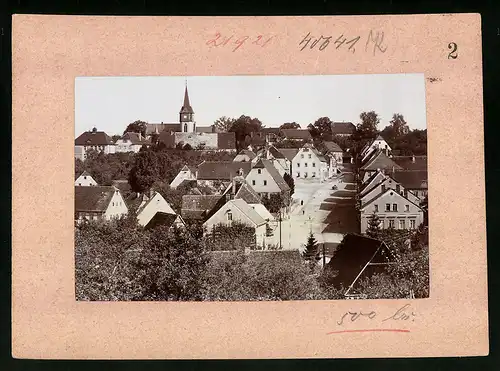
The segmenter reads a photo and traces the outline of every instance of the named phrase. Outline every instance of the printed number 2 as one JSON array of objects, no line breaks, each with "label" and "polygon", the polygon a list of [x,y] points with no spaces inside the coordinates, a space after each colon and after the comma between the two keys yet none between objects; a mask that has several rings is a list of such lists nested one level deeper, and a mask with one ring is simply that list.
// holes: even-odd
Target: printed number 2
[{"label": "printed number 2", "polygon": [[454,42],[450,42],[452,43],[449,43],[448,47],[451,51],[448,55],[448,59],[456,59],[458,57],[457,50],[457,44]]}]

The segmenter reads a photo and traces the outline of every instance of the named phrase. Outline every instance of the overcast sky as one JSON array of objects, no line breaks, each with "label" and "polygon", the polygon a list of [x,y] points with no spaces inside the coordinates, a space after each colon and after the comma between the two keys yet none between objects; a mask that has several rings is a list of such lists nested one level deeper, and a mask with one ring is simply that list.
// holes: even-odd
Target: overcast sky
[{"label": "overcast sky", "polygon": [[[411,128],[426,129],[425,88],[424,74],[386,74],[382,75],[316,75],[248,76],[187,76],[190,101],[195,113],[195,120],[198,126],[208,126],[221,116],[238,117],[242,114],[260,119],[266,127],[277,127],[286,122],[297,122],[303,128],[320,117],[327,116],[333,121],[349,121],[358,124],[360,112],[374,110],[382,118],[378,129],[383,129],[389,122],[394,113],[402,113]],[[94,127],[111,135],[121,134],[129,123],[138,120],[154,123],[166,122],[171,123],[178,122],[180,109],[182,105],[186,77],[78,77],[75,82],[75,137]]]}]

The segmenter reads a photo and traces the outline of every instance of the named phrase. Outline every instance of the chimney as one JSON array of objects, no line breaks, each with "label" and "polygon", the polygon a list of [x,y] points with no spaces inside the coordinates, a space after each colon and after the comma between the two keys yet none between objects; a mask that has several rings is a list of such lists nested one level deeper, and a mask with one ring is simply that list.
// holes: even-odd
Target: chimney
[{"label": "chimney", "polygon": [[383,194],[386,190],[386,188],[385,184],[382,184],[381,189],[382,187],[382,192]]},{"label": "chimney", "polygon": [[416,156],[412,155],[412,163],[415,163],[415,157]]},{"label": "chimney", "polygon": [[236,181],[234,177],[232,180],[232,181],[231,199],[233,199],[236,193]]}]

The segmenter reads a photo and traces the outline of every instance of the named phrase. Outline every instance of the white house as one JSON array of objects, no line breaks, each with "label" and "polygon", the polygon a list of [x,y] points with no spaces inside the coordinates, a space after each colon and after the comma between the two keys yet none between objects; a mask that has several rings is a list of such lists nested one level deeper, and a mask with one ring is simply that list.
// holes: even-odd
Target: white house
[{"label": "white house", "polygon": [[412,202],[391,188],[388,188],[377,196],[361,206],[360,212],[361,224],[361,233],[365,233],[369,225],[370,218],[374,213],[380,218],[380,227],[384,229],[388,228],[401,229],[416,229],[423,223],[424,215],[422,208],[418,205]]},{"label": "white house", "polygon": [[362,205],[364,205],[388,189],[392,189],[406,198],[413,203],[418,205],[421,201],[415,194],[408,190],[401,184],[388,175],[383,175],[382,173],[383,178],[377,183],[369,187],[365,188],[360,192],[359,197]]},{"label": "white house", "polygon": [[127,214],[128,210],[127,206],[120,192],[116,187],[108,186],[93,186],[89,187],[79,186],[75,186],[75,222],[80,223],[84,220],[104,220],[108,221],[114,218],[118,218]]},{"label": "white house", "polygon": [[115,143],[115,152],[131,152],[138,153],[143,146],[148,146],[151,144],[150,141],[145,138],[139,133],[131,132],[127,132],[119,139]]},{"label": "white house", "polygon": [[75,181],[75,186],[95,186],[99,185],[97,183],[90,174],[86,171],[84,171]]},{"label": "white house", "polygon": [[[149,196],[143,193],[142,200],[136,212],[137,216],[138,224],[146,228],[148,225],[157,214],[168,214],[172,215],[177,216],[176,212],[172,208],[159,192],[154,192]],[[178,219],[177,223],[182,223],[180,219]],[[175,220],[178,218],[174,218],[174,222]]]},{"label": "white house", "polygon": [[273,146],[270,146],[266,152],[266,158],[270,160],[275,168],[277,169],[282,177],[286,173],[291,176],[291,161],[280,151]]},{"label": "white house", "polygon": [[292,163],[293,175],[294,178],[315,178],[321,180],[327,179],[328,173],[328,163],[324,156],[319,153],[312,145],[306,144],[300,149],[293,159]]},{"label": "white house", "polygon": [[75,158],[85,161],[88,150],[94,150],[98,152],[102,152],[106,154],[115,153],[115,145],[113,142],[112,138],[108,136],[105,132],[99,131],[94,127],[91,131],[85,132],[75,139]]},{"label": "white house", "polygon": [[230,226],[235,221],[245,224],[251,227],[255,230],[256,242],[257,246],[263,246],[265,241],[266,231],[266,220],[255,210],[242,199],[234,199],[227,202],[212,215],[203,225],[206,229],[207,233],[211,233],[214,226],[221,224]]},{"label": "white house", "polygon": [[185,164],[170,184],[170,187],[175,188],[177,188],[183,181],[188,180],[196,180],[196,169],[195,167],[191,167]]},{"label": "white house", "polygon": [[281,194],[285,198],[289,198],[290,188],[286,182],[269,160],[265,159],[259,159],[257,163],[250,170],[245,179],[250,186],[261,196],[266,195],[270,196],[272,194]]},{"label": "white house", "polygon": [[379,150],[379,149],[383,151],[388,155],[392,150],[388,143],[385,140],[381,135],[378,135],[375,140],[374,140],[362,150],[361,155],[361,161],[364,162],[374,151]]}]

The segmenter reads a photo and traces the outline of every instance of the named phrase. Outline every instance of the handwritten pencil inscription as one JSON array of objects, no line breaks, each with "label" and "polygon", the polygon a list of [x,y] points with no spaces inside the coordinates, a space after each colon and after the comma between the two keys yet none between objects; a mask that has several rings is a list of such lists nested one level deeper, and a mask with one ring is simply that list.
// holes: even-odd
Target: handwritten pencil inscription
[{"label": "handwritten pencil inscription", "polygon": [[[357,44],[363,39],[361,35],[354,36],[352,35],[346,35],[342,33],[338,36],[328,35],[329,36],[322,35],[316,36],[308,32],[302,40],[298,43],[300,51],[308,50],[315,50],[324,51],[331,44],[337,49],[343,48],[352,53],[355,53]],[[370,30],[366,38],[364,49],[366,53],[371,51],[374,56],[377,53],[385,53],[388,47],[384,41],[384,32]]]},{"label": "handwritten pencil inscription", "polygon": [[247,45],[257,47],[265,47],[268,43],[272,41],[274,37],[273,35],[242,35],[238,36],[234,34],[223,35],[219,32],[216,32],[214,36],[207,40],[205,44],[211,48],[220,47],[226,47],[231,48],[232,52],[234,52],[242,47],[242,46]]}]

